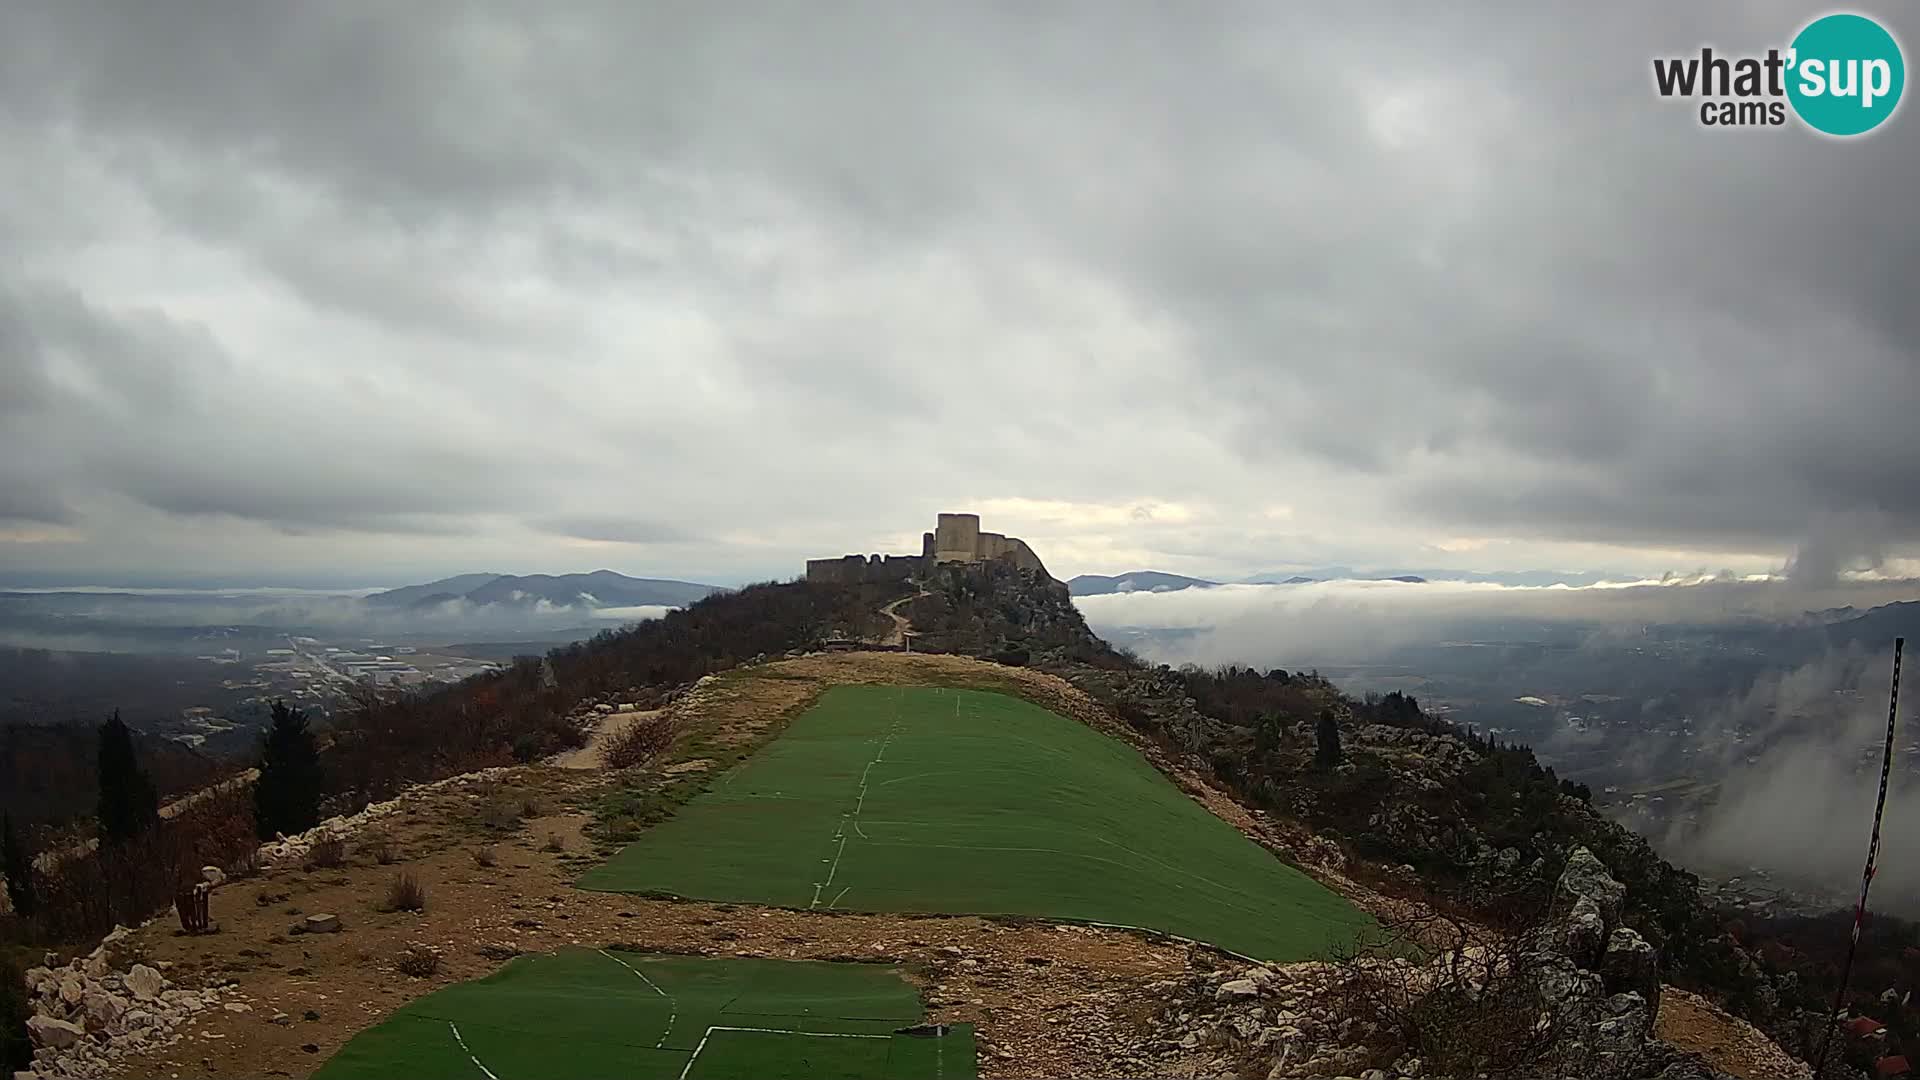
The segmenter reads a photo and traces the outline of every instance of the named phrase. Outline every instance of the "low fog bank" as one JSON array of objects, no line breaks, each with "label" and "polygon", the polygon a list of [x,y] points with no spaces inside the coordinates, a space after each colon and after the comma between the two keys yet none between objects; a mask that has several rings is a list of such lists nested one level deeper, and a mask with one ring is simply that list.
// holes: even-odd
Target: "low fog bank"
[{"label": "low fog bank", "polygon": [[136,592],[80,591],[15,592],[0,596],[0,645],[58,650],[135,652],[192,650],[234,628],[250,632],[398,638],[442,641],[488,636],[523,636],[577,629],[589,633],[604,627],[662,617],[670,608],[658,605],[599,607],[555,604],[539,598],[513,603],[477,603],[460,597],[399,608],[366,602],[364,591],[333,593],[298,590],[214,591],[152,590]]},{"label": "low fog bank", "polygon": [[1079,597],[1074,600],[1096,633],[1133,648],[1152,661],[1177,665],[1190,662],[1205,666],[1232,663],[1293,668],[1378,663],[1404,647],[1560,626],[1584,635],[1627,636],[1652,625],[1716,627],[1751,622],[1783,623],[1820,621],[1819,613],[1850,606],[1858,610],[1920,596],[1920,579],[1856,579],[1814,588],[1778,578],[1755,580],[1721,576],[1623,584],[1524,586],[1464,582],[1330,581],[1291,585],[1234,585],[1156,593],[1141,592]]},{"label": "low fog bank", "polygon": [[[1751,865],[1782,869],[1846,890],[1857,882],[1870,832],[1887,727],[1893,653],[1889,649],[1851,649],[1787,671],[1761,677],[1746,694],[1728,700],[1702,729],[1700,774],[1721,776],[1717,801],[1694,824],[1677,823],[1656,840],[1665,852],[1691,865],[1712,866],[1736,873]],[[1920,746],[1920,722],[1915,719],[1913,681],[1909,679],[1896,730],[1876,895],[1882,906],[1895,906],[1909,914],[1920,913]]]},{"label": "low fog bank", "polygon": [[[1813,628],[1920,595],[1920,581],[1843,580],[1819,587],[1780,578],[1618,586],[1528,588],[1464,583],[1334,582],[1087,597],[1076,601],[1096,631],[1158,662],[1389,670],[1458,675],[1418,667],[1442,655],[1513,654],[1511,650],[1412,648],[1449,642],[1556,641],[1555,672],[1566,673],[1558,708],[1542,708],[1532,742],[1545,761],[1603,763],[1608,776],[1697,780],[1714,788],[1697,803],[1668,798],[1672,819],[1633,818],[1667,857],[1702,872],[1726,877],[1757,866],[1841,897],[1857,886],[1877,790],[1891,672],[1891,632],[1878,620],[1866,636],[1812,632]],[[1874,903],[1882,909],[1920,916],[1920,687],[1911,648]],[[1442,679],[1493,701],[1531,692],[1542,668],[1516,660],[1475,669],[1471,678]],[[1701,631],[1685,648],[1664,647],[1650,627]],[[1619,695],[1603,708],[1577,698],[1582,694]],[[1600,710],[1610,718],[1605,727],[1592,723]],[[1797,625],[1810,633],[1773,632]]]}]

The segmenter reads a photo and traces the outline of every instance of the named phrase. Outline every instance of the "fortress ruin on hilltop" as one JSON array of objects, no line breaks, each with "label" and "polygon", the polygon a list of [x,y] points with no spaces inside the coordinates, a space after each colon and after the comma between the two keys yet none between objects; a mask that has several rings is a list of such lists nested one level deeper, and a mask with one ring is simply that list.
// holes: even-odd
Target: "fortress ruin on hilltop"
[{"label": "fortress ruin on hilltop", "polygon": [[811,559],[806,562],[806,581],[815,582],[853,583],[903,581],[926,574],[939,565],[983,563],[997,561],[1047,574],[1041,560],[1022,539],[979,530],[980,516],[970,513],[940,513],[934,531],[924,533],[920,555],[847,555],[839,558]]}]

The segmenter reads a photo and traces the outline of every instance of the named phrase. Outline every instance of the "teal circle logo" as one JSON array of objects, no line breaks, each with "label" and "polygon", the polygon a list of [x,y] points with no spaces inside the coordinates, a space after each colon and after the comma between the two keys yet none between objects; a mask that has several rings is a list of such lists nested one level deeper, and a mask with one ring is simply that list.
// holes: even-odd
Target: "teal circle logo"
[{"label": "teal circle logo", "polygon": [[1825,16],[1806,25],[1792,41],[1787,93],[1793,108],[1805,123],[1824,134],[1844,137],[1867,133],[1883,123],[1897,109],[1904,87],[1904,60],[1898,44],[1891,34],[1871,18],[1843,12]]}]

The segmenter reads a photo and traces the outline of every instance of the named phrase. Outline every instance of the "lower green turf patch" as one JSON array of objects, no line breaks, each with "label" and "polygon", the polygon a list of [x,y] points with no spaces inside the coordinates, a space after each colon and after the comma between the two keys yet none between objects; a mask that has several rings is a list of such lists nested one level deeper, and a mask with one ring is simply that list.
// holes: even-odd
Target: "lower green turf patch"
[{"label": "lower green turf patch", "polygon": [[924,1008],[896,966],[659,955],[618,951],[569,950],[560,954],[520,957],[490,977],[445,988],[404,1006],[385,1022],[358,1034],[316,1073],[316,1080],[366,1080],[395,1077],[518,1080],[622,1077],[634,1080],[727,1080],[772,1077],[848,1080],[970,1079],[975,1076],[973,1034],[966,1024],[936,1030],[919,1027]]},{"label": "lower green turf patch", "polygon": [[832,688],[777,739],[578,883],[586,889],[649,893],[817,910],[1022,915],[1134,926],[1189,937],[1266,960],[1305,959],[1352,940],[1370,921],[1346,901],[1279,861],[1183,794],[1130,747],[1082,725],[1005,694],[943,688],[849,686]]}]

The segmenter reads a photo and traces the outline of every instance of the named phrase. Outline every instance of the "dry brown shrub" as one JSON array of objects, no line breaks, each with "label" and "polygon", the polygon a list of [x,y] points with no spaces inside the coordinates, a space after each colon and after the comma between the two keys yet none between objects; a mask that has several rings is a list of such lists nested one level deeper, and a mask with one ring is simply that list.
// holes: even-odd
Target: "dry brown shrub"
[{"label": "dry brown shrub", "polygon": [[382,909],[391,912],[407,911],[416,912],[423,911],[427,903],[427,889],[412,873],[403,871],[391,879]]},{"label": "dry brown shrub", "polygon": [[601,750],[602,759],[608,768],[625,769],[645,765],[664,753],[671,745],[677,732],[676,724],[669,718],[663,715],[635,720],[605,740]]}]

